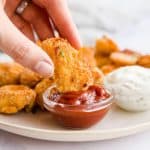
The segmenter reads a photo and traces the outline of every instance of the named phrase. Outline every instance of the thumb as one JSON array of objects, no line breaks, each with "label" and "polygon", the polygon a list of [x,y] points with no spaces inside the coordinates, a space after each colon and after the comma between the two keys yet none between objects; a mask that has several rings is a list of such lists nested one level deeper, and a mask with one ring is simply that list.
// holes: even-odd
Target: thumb
[{"label": "thumb", "polygon": [[50,76],[52,75],[54,71],[54,67],[52,62],[48,55],[39,47],[23,35],[12,23],[7,16],[3,10],[4,9],[0,9],[0,17],[1,15],[0,24],[0,47],[4,52],[10,56],[16,61],[24,66],[29,68],[45,76]]}]

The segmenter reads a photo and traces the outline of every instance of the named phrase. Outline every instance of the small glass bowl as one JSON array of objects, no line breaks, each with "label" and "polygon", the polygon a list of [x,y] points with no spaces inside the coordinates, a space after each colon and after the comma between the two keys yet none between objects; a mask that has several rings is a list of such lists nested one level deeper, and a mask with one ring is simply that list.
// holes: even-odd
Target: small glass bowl
[{"label": "small glass bowl", "polygon": [[95,124],[102,119],[106,115],[110,108],[113,102],[113,97],[108,90],[106,90],[110,95],[110,97],[91,104],[77,105],[70,105],[56,102],[49,99],[49,96],[51,92],[52,87],[46,90],[43,95],[43,100],[44,106],[52,115],[55,120],[61,125],[68,128],[75,129],[79,129],[88,128]]}]

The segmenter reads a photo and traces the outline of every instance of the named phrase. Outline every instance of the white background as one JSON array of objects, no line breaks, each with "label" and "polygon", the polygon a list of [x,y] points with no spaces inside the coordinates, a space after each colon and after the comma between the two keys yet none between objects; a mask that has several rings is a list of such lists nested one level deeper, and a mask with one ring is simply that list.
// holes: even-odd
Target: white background
[{"label": "white background", "polygon": [[[71,9],[73,17],[79,29],[80,34],[85,44],[94,44],[94,40],[104,34],[107,34],[114,38],[119,44],[122,49],[126,47],[136,49],[140,51],[150,52],[150,1],[148,0],[69,0],[69,6]],[[131,136],[112,140],[95,142],[79,143],[65,143],[44,141],[27,138],[12,134],[0,130],[0,150],[61,150],[84,150],[82,149],[89,150],[96,150],[100,149],[105,150],[150,150],[150,129],[149,131]]]}]

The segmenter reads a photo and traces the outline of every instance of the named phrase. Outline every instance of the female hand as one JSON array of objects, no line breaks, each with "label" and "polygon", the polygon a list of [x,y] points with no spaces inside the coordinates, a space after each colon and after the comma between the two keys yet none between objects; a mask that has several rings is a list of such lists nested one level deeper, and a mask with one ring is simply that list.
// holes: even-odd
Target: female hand
[{"label": "female hand", "polygon": [[[54,67],[52,62],[48,55],[32,42],[36,39],[34,39],[32,28],[37,33],[38,37],[42,40],[54,36],[54,27],[58,31],[60,36],[66,38],[75,48],[79,48],[81,45],[77,30],[73,22],[71,17],[65,0],[34,0],[29,2],[27,6],[22,13],[17,14],[16,11],[17,7],[21,4],[21,0],[5,0],[5,12],[3,8],[4,4],[4,0],[0,0],[0,48],[6,53],[11,56],[14,60],[31,69],[43,75],[53,75]],[[49,18],[52,21],[53,25],[49,22]],[[26,35],[27,37],[23,36]]]}]

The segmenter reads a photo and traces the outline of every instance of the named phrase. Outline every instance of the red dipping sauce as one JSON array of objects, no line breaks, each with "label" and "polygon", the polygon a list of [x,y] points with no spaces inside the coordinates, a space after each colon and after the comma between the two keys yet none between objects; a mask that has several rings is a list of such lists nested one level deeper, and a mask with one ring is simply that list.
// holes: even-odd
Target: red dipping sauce
[{"label": "red dipping sauce", "polygon": [[112,97],[111,95],[104,87],[100,86],[90,86],[87,90],[83,91],[73,92],[59,93],[54,87],[47,90],[46,91],[43,96],[44,106],[48,111],[50,111],[56,121],[60,124],[66,127],[71,128],[78,128],[76,129],[86,128],[90,127],[95,124],[103,118],[110,108],[110,107],[112,103]]}]

